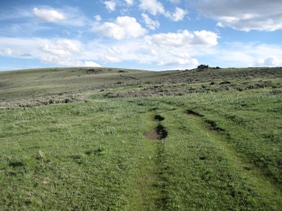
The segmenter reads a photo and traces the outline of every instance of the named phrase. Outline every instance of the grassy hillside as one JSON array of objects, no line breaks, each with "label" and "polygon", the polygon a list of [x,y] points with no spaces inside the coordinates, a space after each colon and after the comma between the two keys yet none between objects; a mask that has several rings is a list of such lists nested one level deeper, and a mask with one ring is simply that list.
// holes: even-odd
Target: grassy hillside
[{"label": "grassy hillside", "polygon": [[155,72],[138,70],[98,68],[59,68],[6,72],[0,72],[0,152],[0,210],[282,210],[282,68],[215,69],[211,68],[180,71],[169,71]]}]

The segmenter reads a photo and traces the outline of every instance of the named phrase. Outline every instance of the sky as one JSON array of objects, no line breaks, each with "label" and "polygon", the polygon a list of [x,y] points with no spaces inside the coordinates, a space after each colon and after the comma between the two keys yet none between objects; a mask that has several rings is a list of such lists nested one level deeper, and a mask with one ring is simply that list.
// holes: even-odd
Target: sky
[{"label": "sky", "polygon": [[0,71],[34,68],[79,66],[128,68],[153,70],[192,69],[201,64],[223,67],[269,67],[282,66],[282,0],[160,0],[54,0],[50,1],[38,0],[0,0]]}]

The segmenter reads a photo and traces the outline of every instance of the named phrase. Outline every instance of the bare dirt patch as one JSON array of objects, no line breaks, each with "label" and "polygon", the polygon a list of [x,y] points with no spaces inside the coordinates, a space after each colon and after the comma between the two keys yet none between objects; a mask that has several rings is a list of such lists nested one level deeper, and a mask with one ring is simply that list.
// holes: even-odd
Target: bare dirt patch
[{"label": "bare dirt patch", "polygon": [[154,130],[150,132],[146,132],[144,133],[145,137],[147,137],[149,139],[154,140],[158,140],[159,138],[158,139],[158,134],[155,128]]},{"label": "bare dirt patch", "polygon": [[145,132],[144,134],[148,139],[155,140],[161,140],[167,137],[168,133],[164,127],[163,125],[159,124],[153,131],[149,132]]}]

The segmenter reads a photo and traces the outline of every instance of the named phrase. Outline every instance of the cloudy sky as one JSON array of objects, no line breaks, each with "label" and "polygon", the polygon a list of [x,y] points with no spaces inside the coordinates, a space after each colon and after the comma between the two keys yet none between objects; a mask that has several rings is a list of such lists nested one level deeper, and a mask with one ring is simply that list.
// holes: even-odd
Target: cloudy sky
[{"label": "cloudy sky", "polygon": [[276,0],[123,0],[54,0],[50,1],[38,0],[0,0],[0,70],[9,70],[29,68],[66,66],[91,66],[114,67],[156,70],[179,69],[189,69],[201,64],[224,67],[282,66],[282,0]]}]

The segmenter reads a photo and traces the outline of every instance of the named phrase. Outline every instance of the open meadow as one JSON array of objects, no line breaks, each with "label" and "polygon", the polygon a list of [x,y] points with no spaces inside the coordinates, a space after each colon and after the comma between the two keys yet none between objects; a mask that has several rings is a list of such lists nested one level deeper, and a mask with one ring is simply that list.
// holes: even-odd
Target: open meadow
[{"label": "open meadow", "polygon": [[150,71],[108,68],[61,68],[0,72],[0,210],[136,210],[140,211],[161,210],[282,210],[282,68],[232,68],[226,69],[210,68],[154,72]]}]

